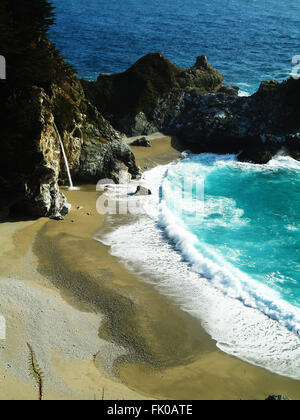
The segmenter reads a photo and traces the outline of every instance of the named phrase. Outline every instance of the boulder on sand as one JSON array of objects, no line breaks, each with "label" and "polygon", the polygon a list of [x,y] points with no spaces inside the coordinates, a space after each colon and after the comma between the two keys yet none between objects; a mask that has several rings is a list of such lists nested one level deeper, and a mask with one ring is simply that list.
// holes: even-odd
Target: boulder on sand
[{"label": "boulder on sand", "polygon": [[138,146],[147,147],[151,147],[151,143],[146,137],[142,137],[138,139],[131,143],[130,146]]},{"label": "boulder on sand", "polygon": [[136,191],[134,195],[137,196],[143,196],[152,195],[152,194],[151,190],[146,188],[142,186],[138,186]]}]

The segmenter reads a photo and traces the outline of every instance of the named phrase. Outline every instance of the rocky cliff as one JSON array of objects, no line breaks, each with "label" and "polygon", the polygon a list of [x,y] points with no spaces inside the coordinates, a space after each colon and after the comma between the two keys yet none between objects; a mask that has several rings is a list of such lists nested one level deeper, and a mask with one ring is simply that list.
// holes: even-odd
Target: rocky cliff
[{"label": "rocky cliff", "polygon": [[300,80],[291,79],[281,83],[274,81],[262,82],[259,91],[250,97],[239,97],[237,87],[223,85],[223,76],[209,64],[205,56],[198,57],[195,65],[190,69],[180,69],[160,54],[149,54],[141,59],[124,73],[113,75],[100,75],[96,82],[82,82],[86,94],[99,110],[101,109],[113,125],[130,135],[144,135],[159,131],[178,136],[194,152],[234,153],[239,155],[239,159],[259,163],[267,163],[276,153],[288,154],[296,159],[300,159],[300,106],[297,99],[300,92]]},{"label": "rocky cliff", "polygon": [[291,79],[281,83],[274,81],[262,83],[257,93],[249,97],[239,97],[237,89],[226,85],[214,93],[199,95],[197,92],[177,89],[173,89],[158,100],[155,108],[148,122],[155,129],[175,134],[185,141],[188,148],[195,152],[234,153],[239,154],[239,159],[259,163],[266,163],[278,153],[287,154],[300,160],[300,106],[297,99],[300,88],[300,80]]},{"label": "rocky cliff", "polygon": [[82,81],[86,96],[111,123],[115,127],[128,135],[150,134],[155,129],[148,121],[157,103],[158,99],[175,88],[187,91],[192,90],[198,94],[202,94],[218,91],[224,80],[222,75],[209,64],[204,56],[198,58],[194,66],[188,69],[183,69],[175,65],[160,53],[152,53],[143,57],[124,73],[109,75],[99,75],[97,82]]},{"label": "rocky cliff", "polygon": [[[62,138],[74,180],[79,183],[96,182],[102,178],[113,178],[117,183],[119,169],[127,169],[134,177],[138,172],[134,156],[129,148],[122,140],[120,135],[86,98],[80,82],[72,70],[68,69],[63,78],[47,86],[27,86],[23,88],[11,88],[4,80],[0,87],[0,96],[2,100],[1,125],[0,188],[0,216],[4,217],[15,212],[36,217],[44,216],[59,217],[68,213],[68,205],[64,196],[59,190],[58,184],[66,182],[66,171],[59,141],[53,125],[55,121]],[[57,67],[64,66],[63,60],[57,54]],[[50,51],[54,48],[49,42]]]},{"label": "rocky cliff", "polygon": [[5,56],[7,67],[7,80],[0,80],[0,98],[1,102],[0,125],[0,218],[13,213],[34,217],[45,216],[59,218],[68,212],[69,207],[64,196],[59,190],[59,183],[65,184],[66,178],[65,165],[58,135],[54,127],[55,122],[62,139],[73,178],[79,183],[86,182],[96,182],[103,177],[118,180],[119,169],[127,169],[134,177],[138,172],[134,156],[129,148],[122,140],[120,135],[90,102],[85,95],[81,84],[72,68],[64,61],[55,47],[48,39],[49,28],[54,24],[55,16],[53,5],[46,0],[26,0],[20,1],[2,0],[0,10],[0,37],[1,55]]}]

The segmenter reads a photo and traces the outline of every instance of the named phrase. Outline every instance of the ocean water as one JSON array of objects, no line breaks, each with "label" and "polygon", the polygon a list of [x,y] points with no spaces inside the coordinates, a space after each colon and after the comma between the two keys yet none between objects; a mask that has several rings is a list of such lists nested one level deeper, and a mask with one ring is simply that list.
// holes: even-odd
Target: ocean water
[{"label": "ocean water", "polygon": [[[159,166],[145,173],[141,182],[153,191],[152,196],[143,199],[143,210],[139,216],[133,216],[130,222],[99,236],[99,240],[110,246],[112,254],[122,260],[126,267],[139,275],[142,280],[154,284],[160,292],[172,297],[181,308],[199,319],[204,327],[216,341],[219,348],[225,352],[282,375],[300,379],[300,177],[300,163],[289,157],[279,156],[264,166],[238,162],[235,156],[221,156],[210,154],[193,155],[188,153],[181,161],[165,166]],[[116,216],[108,216],[107,222],[114,221]],[[128,237],[136,239],[128,243]]]},{"label": "ocean water", "polygon": [[[300,163],[289,157],[279,157],[264,165],[259,165],[237,162],[234,156],[221,157],[216,155],[191,155],[169,169],[163,182],[162,209],[165,225],[168,229],[169,218],[180,227],[180,233],[169,231],[169,237],[179,241],[177,248],[191,265],[191,269],[209,279],[212,284],[226,295],[240,300],[247,306],[257,308],[270,317],[278,321],[300,336]],[[196,185],[204,185],[199,191],[195,188],[185,193],[187,181]]]},{"label": "ocean water", "polygon": [[90,79],[96,79],[99,73],[112,73],[124,71],[138,59],[149,52],[160,51],[176,64],[183,67],[189,67],[194,64],[196,56],[204,54],[208,56],[210,63],[223,73],[227,83],[238,84],[245,93],[253,93],[257,88],[261,80],[276,79],[280,81],[288,77],[292,69],[292,56],[300,54],[300,2],[287,0],[182,0],[51,0],[56,7],[57,23],[51,31],[51,37],[64,56],[78,71],[79,76]]}]

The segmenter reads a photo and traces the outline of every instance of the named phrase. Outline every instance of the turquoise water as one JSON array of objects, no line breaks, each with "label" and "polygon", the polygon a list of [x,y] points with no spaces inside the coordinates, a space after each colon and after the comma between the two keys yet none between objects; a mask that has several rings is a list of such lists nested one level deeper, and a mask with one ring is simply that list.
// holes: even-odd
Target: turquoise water
[{"label": "turquoise water", "polygon": [[[300,163],[288,157],[279,157],[264,166],[237,162],[233,156],[220,157],[215,155],[191,155],[169,168],[163,183],[163,200],[167,214],[165,222],[168,226],[168,218],[175,217],[182,233],[174,232],[179,250],[195,271],[209,279],[213,285],[227,295],[240,300],[248,306],[259,309],[270,317],[279,321],[294,332],[300,333]],[[184,195],[186,180],[200,186],[198,190],[194,188]]]},{"label": "turquoise water", "polygon": [[300,34],[300,2],[288,0],[198,0],[93,0],[86,1],[74,0],[51,0],[56,7],[57,23],[51,32],[51,37],[67,60],[75,67],[81,77],[95,79],[101,73],[111,73],[124,71],[138,59],[149,52],[159,51],[179,66],[189,67],[194,64],[196,56],[205,54],[216,68],[224,74],[226,82],[239,84],[242,90],[251,93],[255,91],[261,80],[272,79],[284,80],[292,70],[292,56],[299,54]]},{"label": "turquoise water", "polygon": [[[211,154],[185,154],[181,161],[164,166],[159,166],[144,173],[142,179],[137,182],[152,190],[152,195],[141,199],[145,210],[140,214],[129,218],[130,223],[116,223],[115,216],[109,216],[106,222],[112,226],[105,235],[101,233],[99,240],[109,246],[112,254],[143,280],[155,286],[159,292],[171,298],[182,309],[198,319],[216,343],[217,347],[226,353],[284,376],[300,379],[300,278],[299,274],[300,226],[300,163],[288,157],[277,157],[264,166],[237,162],[235,155],[219,156]],[[132,191],[137,189],[134,183]]]}]

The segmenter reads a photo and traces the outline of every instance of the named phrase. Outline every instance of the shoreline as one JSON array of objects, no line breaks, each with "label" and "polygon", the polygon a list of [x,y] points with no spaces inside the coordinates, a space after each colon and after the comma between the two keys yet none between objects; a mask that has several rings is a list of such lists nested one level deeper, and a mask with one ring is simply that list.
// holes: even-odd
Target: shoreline
[{"label": "shoreline", "polygon": [[[153,286],[140,281],[138,277],[127,271],[117,258],[110,255],[109,248],[92,239],[103,223],[103,217],[96,213],[95,205],[98,194],[93,186],[83,186],[81,191],[65,191],[73,206],[70,215],[63,221],[59,222],[43,219],[33,222],[6,223],[0,225],[1,249],[0,312],[7,317],[8,337],[6,342],[0,341],[0,347],[6,347],[0,353],[0,371],[7,371],[5,380],[0,381],[0,397],[36,399],[36,387],[28,372],[26,342],[32,344],[41,367],[46,371],[45,388],[45,398],[100,399],[104,388],[104,399],[263,399],[272,394],[282,394],[297,400],[300,394],[300,382],[273,374],[228,355],[218,350],[214,341],[204,330],[199,321],[180,309],[170,298],[160,295]],[[182,149],[177,142],[169,137],[159,137],[152,139],[152,148],[134,147],[138,165],[144,169],[175,160],[180,157]],[[10,364],[11,368],[5,367],[4,362]],[[77,206],[84,206],[78,211]]]}]

